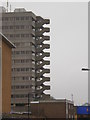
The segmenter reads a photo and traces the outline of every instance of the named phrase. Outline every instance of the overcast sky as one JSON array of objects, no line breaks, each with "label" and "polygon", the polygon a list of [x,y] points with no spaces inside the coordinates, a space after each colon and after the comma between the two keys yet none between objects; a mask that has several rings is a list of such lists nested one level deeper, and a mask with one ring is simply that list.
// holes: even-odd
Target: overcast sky
[{"label": "overcast sky", "polygon": [[[50,84],[51,86],[51,90],[50,92],[53,97],[63,99],[61,98],[71,99],[71,94],[73,94],[74,98],[75,104],[82,104],[86,102],[88,102],[88,73],[86,72],[82,72],[81,69],[83,67],[87,67],[88,65],[88,3],[86,2],[60,2],[55,3],[51,2],[43,3],[37,2],[31,3],[33,2],[19,2],[17,1],[19,0],[14,0],[18,2],[16,4],[16,2],[11,3],[12,7],[12,11],[15,8],[23,7],[33,12],[37,15],[39,15],[43,17],[44,18],[49,18],[50,20],[50,27],[51,31],[49,35],[51,36],[50,43],[51,47],[50,49],[51,55],[50,59],[51,63],[50,67],[51,71],[50,78],[51,76],[51,80]],[[5,2],[4,5],[5,6],[6,6]],[[86,1],[84,0],[83,0],[81,1]]]}]

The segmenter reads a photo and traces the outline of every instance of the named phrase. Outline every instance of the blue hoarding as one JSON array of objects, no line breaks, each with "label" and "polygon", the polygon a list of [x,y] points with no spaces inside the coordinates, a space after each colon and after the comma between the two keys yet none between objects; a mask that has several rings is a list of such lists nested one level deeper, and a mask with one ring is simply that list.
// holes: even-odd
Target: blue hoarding
[{"label": "blue hoarding", "polygon": [[78,106],[77,109],[77,114],[81,115],[85,114],[83,115],[87,114],[86,115],[90,114],[90,106]]}]

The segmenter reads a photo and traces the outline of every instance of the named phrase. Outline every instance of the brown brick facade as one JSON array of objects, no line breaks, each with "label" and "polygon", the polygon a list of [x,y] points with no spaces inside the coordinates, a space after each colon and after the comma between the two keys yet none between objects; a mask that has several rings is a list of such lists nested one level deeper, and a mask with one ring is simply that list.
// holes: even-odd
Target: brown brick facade
[{"label": "brown brick facade", "polygon": [[2,66],[1,64],[2,77],[1,81],[2,85],[1,88],[2,86],[2,91],[1,95],[2,93],[2,98],[0,98],[2,102],[2,113],[9,113],[11,110],[11,51],[12,47],[15,47],[6,39],[8,38],[6,38],[2,35],[0,33],[0,41],[2,42],[1,46],[2,44],[1,49],[1,55],[0,53],[1,57],[2,64],[1,62]]},{"label": "brown brick facade", "polygon": [[5,42],[2,42],[2,106],[3,104],[2,108],[2,112],[6,112],[4,113],[10,112],[11,108],[10,109],[11,103],[11,48],[7,46],[9,45],[5,44]]},{"label": "brown brick facade", "polygon": [[32,115],[34,115],[38,117],[49,118],[74,118],[74,111],[73,113],[74,108],[73,105],[74,107],[73,103],[71,103],[65,100],[63,101],[59,101],[56,100],[52,101],[43,101],[38,103],[37,101],[37,103],[33,102],[31,102],[30,107],[30,108]]}]

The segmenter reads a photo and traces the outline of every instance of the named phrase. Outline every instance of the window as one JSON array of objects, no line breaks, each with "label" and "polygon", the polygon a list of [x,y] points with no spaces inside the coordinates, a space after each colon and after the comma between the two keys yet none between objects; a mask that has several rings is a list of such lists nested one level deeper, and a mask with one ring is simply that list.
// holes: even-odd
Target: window
[{"label": "window", "polygon": [[20,68],[18,68],[15,70],[19,72],[20,70]]},{"label": "window", "polygon": [[16,86],[16,89],[19,89],[19,86]]},{"label": "window", "polygon": [[27,68],[26,67],[26,71],[29,71],[31,69]]},{"label": "window", "polygon": [[19,17],[16,17],[16,20],[19,20]]},{"label": "window", "polygon": [[21,20],[24,20],[24,17],[21,17]]},{"label": "window", "polygon": [[26,87],[25,85],[25,88],[29,88],[28,84]]},{"label": "window", "polygon": [[12,80],[15,80],[15,77],[12,77]]},{"label": "window", "polygon": [[24,29],[24,25],[21,25],[21,29]]},{"label": "window", "polygon": [[24,87],[25,86],[21,86],[22,90]]},{"label": "window", "polygon": [[29,37],[29,34],[26,34],[26,37]]},{"label": "window", "polygon": [[5,17],[5,21],[8,21],[8,17]]},{"label": "window", "polygon": [[21,71],[25,71],[25,68],[21,68]]},{"label": "window", "polygon": [[9,18],[11,21],[15,19],[12,17]]},{"label": "window", "polygon": [[20,46],[20,43],[14,43],[16,47]]},{"label": "window", "polygon": [[21,54],[25,54],[25,51],[21,51]]},{"label": "window", "polygon": [[26,60],[21,60],[21,63],[24,63],[25,61]]},{"label": "window", "polygon": [[21,37],[25,37],[25,35],[23,34],[21,34]]},{"label": "window", "polygon": [[[33,61],[30,59],[23,59],[19,60],[21,59],[18,60],[16,59],[11,62],[16,63],[28,63]],[[20,51],[13,51],[13,54],[20,54]]]},{"label": "window", "polygon": [[13,34],[10,34],[11,39],[13,36]]},{"label": "window", "polygon": [[28,25],[27,24],[26,29],[29,29],[31,27]]},{"label": "window", "polygon": [[25,77],[22,77],[22,80],[25,80]]},{"label": "window", "polygon": [[26,94],[14,94],[16,95],[11,95],[12,98],[24,98],[29,96]]},{"label": "window", "polygon": [[28,17],[27,15],[26,20],[29,20],[29,16]]},{"label": "window", "polygon": [[13,26],[10,26],[10,29],[13,29]]},{"label": "window", "polygon": [[26,54],[29,54],[30,52],[31,51],[26,51]]},{"label": "window", "polygon": [[[12,71],[18,72],[23,71],[31,71],[31,69],[29,68],[12,68]],[[30,79],[28,78],[22,78],[25,79]]]},{"label": "window", "polygon": [[24,46],[30,46],[30,42],[28,42],[24,44],[26,45]]},{"label": "window", "polygon": [[20,51],[14,51],[14,54],[20,54]]},{"label": "window", "polygon": [[19,29],[19,25],[18,25],[14,27],[17,29]]},{"label": "window", "polygon": [[20,95],[14,95],[15,98],[19,98]]},{"label": "window", "polygon": [[13,60],[15,64],[16,63],[20,63],[20,60]]},{"label": "window", "polygon": [[26,59],[26,63],[29,63],[31,60],[30,59]]},{"label": "window", "polygon": [[20,37],[20,34],[16,34],[15,37]]}]

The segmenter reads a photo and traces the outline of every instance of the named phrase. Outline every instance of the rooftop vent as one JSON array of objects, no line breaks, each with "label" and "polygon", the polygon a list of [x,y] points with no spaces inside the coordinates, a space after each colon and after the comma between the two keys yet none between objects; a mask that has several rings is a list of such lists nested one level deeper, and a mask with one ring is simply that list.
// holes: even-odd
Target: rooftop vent
[{"label": "rooftop vent", "polygon": [[13,11],[16,12],[26,12],[25,8],[17,8]]}]

